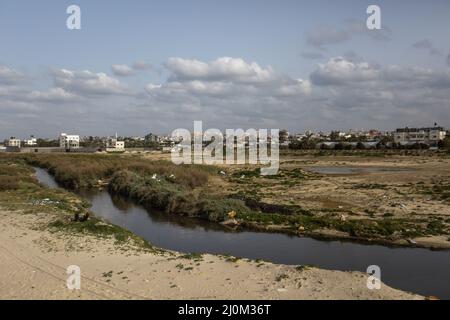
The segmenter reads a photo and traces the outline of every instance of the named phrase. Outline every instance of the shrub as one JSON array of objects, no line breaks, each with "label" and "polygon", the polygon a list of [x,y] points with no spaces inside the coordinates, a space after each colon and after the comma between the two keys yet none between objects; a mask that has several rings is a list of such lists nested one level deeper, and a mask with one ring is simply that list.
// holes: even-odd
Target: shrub
[{"label": "shrub", "polygon": [[0,191],[4,191],[15,190],[19,188],[19,180],[15,177],[7,175],[0,175]]}]

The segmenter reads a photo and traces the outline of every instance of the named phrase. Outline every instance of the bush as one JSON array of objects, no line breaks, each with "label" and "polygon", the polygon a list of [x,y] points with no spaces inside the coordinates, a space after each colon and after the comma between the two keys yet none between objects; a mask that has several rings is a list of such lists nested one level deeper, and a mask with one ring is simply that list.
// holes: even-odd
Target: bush
[{"label": "bush", "polygon": [[195,188],[204,184],[208,181],[209,172],[203,167],[199,166],[176,165],[168,161],[155,161],[138,158],[123,157],[112,155],[35,155],[27,156],[26,159],[30,164],[47,169],[53,175],[58,182],[67,188],[76,189],[93,187],[99,179],[108,179],[115,173],[124,169],[144,175],[151,175],[155,174],[172,179],[178,184],[191,188]]},{"label": "bush", "polygon": [[15,190],[19,188],[19,184],[18,179],[12,176],[2,175],[0,175],[0,192],[3,191]]}]

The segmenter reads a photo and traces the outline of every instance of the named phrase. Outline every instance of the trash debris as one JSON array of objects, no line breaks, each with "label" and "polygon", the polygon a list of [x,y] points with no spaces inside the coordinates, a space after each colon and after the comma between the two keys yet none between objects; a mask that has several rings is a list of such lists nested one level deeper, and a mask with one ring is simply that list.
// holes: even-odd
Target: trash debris
[{"label": "trash debris", "polygon": [[60,201],[52,200],[48,198],[44,198],[46,199],[38,200],[34,200],[32,201],[32,205],[45,205],[56,204],[56,205],[61,203]]},{"label": "trash debris", "polygon": [[342,214],[341,216],[340,214],[340,220],[343,222],[345,222],[347,218],[346,216]]},{"label": "trash debris", "polygon": [[236,217],[237,213],[234,211],[230,211],[232,212],[228,212],[227,214],[229,218],[233,219]]},{"label": "trash debris", "polygon": [[299,226],[298,229],[300,231],[305,231],[305,227],[303,226]]},{"label": "trash debris", "polygon": [[223,171],[218,172],[222,175],[226,175],[227,174]]},{"label": "trash debris", "polygon": [[235,219],[229,219],[227,220],[222,222],[221,224],[225,226],[232,227],[234,227],[239,226],[239,222]]}]

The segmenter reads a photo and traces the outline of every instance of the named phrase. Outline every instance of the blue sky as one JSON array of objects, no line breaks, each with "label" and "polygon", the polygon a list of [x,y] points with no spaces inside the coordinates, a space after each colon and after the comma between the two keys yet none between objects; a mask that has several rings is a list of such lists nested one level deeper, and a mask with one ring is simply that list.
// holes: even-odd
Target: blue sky
[{"label": "blue sky", "polygon": [[[222,128],[231,126],[288,128],[292,131],[379,127],[385,129],[402,125],[429,125],[435,118],[450,126],[450,108],[444,89],[448,89],[450,42],[447,34],[450,29],[450,2],[445,0],[421,1],[392,0],[388,1],[346,0],[342,1],[258,0],[207,1],[199,0],[177,1],[8,1],[0,0],[0,64],[6,77],[16,73],[21,75],[12,81],[0,78],[0,113],[0,138],[11,135],[24,136],[31,134],[54,136],[60,131],[76,131],[81,134],[106,134],[118,131],[124,134],[143,134],[149,131],[168,132],[180,126],[190,128],[193,120],[202,120],[211,126]],[[370,31],[361,29],[367,17],[366,8],[370,3],[381,6],[383,31]],[[67,5],[78,4],[82,12],[82,30],[68,30],[65,25]],[[190,73],[184,69],[196,67],[194,61],[202,62],[207,76]],[[259,68],[268,73],[260,72],[256,83],[242,78],[241,70],[249,76]],[[112,65],[130,66],[130,75],[119,75],[113,70]],[[85,70],[101,90],[97,92],[88,87],[92,82],[83,82]],[[424,90],[408,98],[404,89],[416,87]],[[59,69],[73,72],[69,80],[57,73]],[[295,91],[292,87],[299,78],[302,82],[301,90]],[[137,62],[149,64],[148,68],[131,68]],[[24,122],[29,129],[25,133],[21,128]],[[227,56],[235,60],[217,60]],[[69,117],[72,121],[60,124]]]}]

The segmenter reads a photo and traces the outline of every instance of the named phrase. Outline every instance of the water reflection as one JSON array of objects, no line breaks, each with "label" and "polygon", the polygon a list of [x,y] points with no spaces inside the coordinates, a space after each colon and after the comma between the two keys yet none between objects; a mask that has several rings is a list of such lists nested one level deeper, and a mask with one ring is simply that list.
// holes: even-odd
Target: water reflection
[{"label": "water reflection", "polygon": [[[92,210],[96,215],[125,228],[147,240],[159,247],[184,252],[194,252],[220,254],[227,254],[254,259],[261,259],[278,263],[297,265],[315,265],[321,268],[346,271],[351,270],[365,271],[369,265],[377,265],[381,267],[382,281],[394,287],[408,291],[450,299],[450,251],[435,251],[414,248],[393,248],[377,245],[364,245],[355,243],[336,241],[321,241],[309,238],[294,237],[283,234],[264,233],[248,231],[233,232],[215,223],[157,212],[149,212],[142,207],[119,196],[111,196],[107,191],[97,192],[80,192],[81,195],[92,203]],[[43,183],[53,187],[52,178],[45,170],[37,169],[37,178]]]}]

